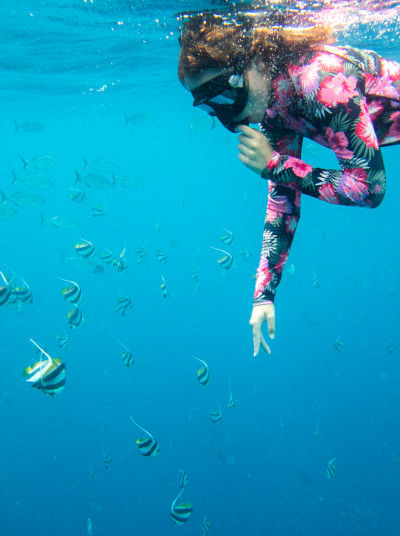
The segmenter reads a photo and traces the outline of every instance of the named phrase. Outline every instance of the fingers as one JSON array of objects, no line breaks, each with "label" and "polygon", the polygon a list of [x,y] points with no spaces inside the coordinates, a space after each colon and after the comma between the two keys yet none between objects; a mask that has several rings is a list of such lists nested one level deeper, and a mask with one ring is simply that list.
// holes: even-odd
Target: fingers
[{"label": "fingers", "polygon": [[260,332],[261,336],[260,343],[261,341],[261,345],[268,355],[272,354],[271,353],[271,351],[268,345],[265,340],[263,335],[261,331]]},{"label": "fingers", "polygon": [[261,331],[261,323],[258,323],[252,326],[253,330],[253,339],[254,351],[253,355],[254,357],[258,355],[259,351],[262,334]]},{"label": "fingers", "polygon": [[273,339],[275,338],[275,315],[273,314],[269,314],[268,316],[267,314],[268,333],[270,338]]},{"label": "fingers", "polygon": [[245,125],[239,125],[239,126],[235,128],[235,132],[243,132],[241,133],[248,137],[254,137],[255,133],[259,133],[259,131]]},{"label": "fingers", "polygon": [[255,156],[255,152],[254,149],[240,143],[238,144],[238,148],[241,154],[242,154],[249,157],[250,158]]}]

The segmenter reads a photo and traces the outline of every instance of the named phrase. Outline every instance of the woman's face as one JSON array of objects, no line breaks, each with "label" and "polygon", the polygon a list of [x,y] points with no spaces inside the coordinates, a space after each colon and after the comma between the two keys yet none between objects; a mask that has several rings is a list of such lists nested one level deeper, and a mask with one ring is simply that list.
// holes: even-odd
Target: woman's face
[{"label": "woman's face", "polygon": [[[263,64],[259,63],[253,65],[243,73],[243,80],[248,92],[248,97],[245,107],[239,115],[235,117],[235,122],[240,123],[241,119],[249,123],[258,123],[263,120],[269,100],[271,85],[271,79],[268,71]],[[229,70],[210,69],[204,72],[200,75],[185,78],[183,82],[184,87],[190,91],[197,88],[219,75],[229,72]]]}]

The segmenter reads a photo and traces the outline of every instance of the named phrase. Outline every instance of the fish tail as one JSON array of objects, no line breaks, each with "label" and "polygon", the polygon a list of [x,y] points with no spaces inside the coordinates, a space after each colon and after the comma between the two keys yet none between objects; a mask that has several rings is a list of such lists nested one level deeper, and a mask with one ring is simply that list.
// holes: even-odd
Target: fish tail
[{"label": "fish tail", "polygon": [[82,179],[78,171],[76,170],[74,170],[75,172],[76,177],[74,185],[75,184],[76,184],[82,181]]},{"label": "fish tail", "polygon": [[24,170],[26,169],[28,165],[28,161],[21,156],[20,155],[21,162],[22,160]]},{"label": "fish tail", "polygon": [[13,185],[17,183],[18,180],[16,174],[14,170],[11,170],[12,175],[13,177],[13,181],[12,183]]}]

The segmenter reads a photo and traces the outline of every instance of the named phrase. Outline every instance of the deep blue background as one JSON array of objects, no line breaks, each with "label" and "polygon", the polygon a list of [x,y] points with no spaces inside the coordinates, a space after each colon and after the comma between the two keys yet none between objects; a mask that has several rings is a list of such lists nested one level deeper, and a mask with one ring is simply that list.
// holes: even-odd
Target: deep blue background
[{"label": "deep blue background", "polygon": [[[39,210],[18,208],[18,216],[0,223],[1,243],[0,270],[13,270],[31,284],[34,300],[18,314],[11,305],[0,309],[1,342],[0,409],[0,536],[87,535],[87,518],[93,519],[93,535],[144,535],[200,534],[203,514],[211,521],[210,534],[250,535],[399,535],[398,484],[400,474],[399,395],[399,276],[398,201],[400,193],[398,170],[399,146],[383,149],[389,186],[385,200],[377,210],[333,206],[302,196],[302,215],[288,262],[296,266],[293,276],[284,273],[276,301],[277,331],[270,358],[262,354],[253,360],[249,319],[266,205],[266,183],[243,167],[237,158],[236,138],[191,107],[191,100],[175,77],[178,49],[174,12],[194,5],[137,2],[2,2],[0,160],[0,188],[6,195],[26,188],[12,184],[11,170],[22,173],[21,159],[50,153],[58,163],[47,173],[56,186],[39,194],[46,198],[43,217],[73,215],[81,223],[76,230],[55,229],[48,223],[40,227]],[[135,173],[143,180],[143,188],[125,190],[120,186],[101,192],[84,187],[89,200],[78,206],[67,197],[77,169],[83,172],[83,156],[90,162],[102,158],[118,163],[118,174]],[[67,386],[55,399],[33,389],[22,380],[22,370],[36,360],[30,337],[67,363]],[[129,271],[120,274],[108,266],[102,275],[72,266],[62,258],[74,255],[73,245],[82,237],[117,254],[126,246]],[[399,37],[380,25],[343,34],[349,44],[372,43],[377,51],[400,61],[400,50],[391,42]],[[85,323],[75,331],[67,329],[66,314],[71,307],[62,299],[60,276],[80,282]],[[177,480],[180,467],[190,478],[182,500],[193,502],[194,516],[179,530],[169,517],[170,504],[178,492]],[[129,419],[129,414],[158,438],[161,453],[157,458],[143,458],[134,444],[140,435]],[[303,156],[307,163],[336,168],[334,155],[306,141]],[[211,380],[205,388],[197,383],[195,354],[209,363]],[[219,254],[208,247],[221,247],[233,253],[237,266],[225,272],[217,264]],[[41,133],[14,132],[13,120],[40,122],[46,129]],[[133,307],[123,319],[113,310],[119,293],[132,297]],[[121,361],[119,339],[131,349],[137,364],[128,370]],[[91,206],[99,199],[108,206],[106,216],[98,221],[91,216]],[[145,124],[125,125],[124,114],[146,113]],[[235,243],[228,247],[219,240],[224,227],[234,231]],[[336,456],[337,474],[331,481],[325,478],[327,462]],[[61,351],[57,346],[56,334],[67,330],[70,345]],[[223,422],[212,425],[208,411],[222,406]],[[136,247],[144,247],[148,254],[142,263],[136,263]],[[237,407],[228,409],[229,377]],[[158,263],[156,249],[169,253],[166,265]],[[163,299],[159,286],[164,275],[169,295]],[[104,450],[113,458],[108,470],[103,465]],[[191,270],[199,274],[199,290],[195,289]],[[242,248],[252,252],[248,261],[239,254]],[[333,349],[337,338],[344,342],[341,351]],[[312,286],[313,277],[319,278],[319,288]],[[396,352],[386,351],[390,340]]]}]

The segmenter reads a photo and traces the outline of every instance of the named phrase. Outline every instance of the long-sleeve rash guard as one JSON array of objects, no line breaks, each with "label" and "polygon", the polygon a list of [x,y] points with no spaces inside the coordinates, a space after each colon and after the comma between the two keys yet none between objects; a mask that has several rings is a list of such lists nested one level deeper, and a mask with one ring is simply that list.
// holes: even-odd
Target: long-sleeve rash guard
[{"label": "long-sleeve rash guard", "polygon": [[[313,48],[295,64],[289,64],[286,71],[272,79],[272,103],[267,109],[261,128],[275,150],[261,176],[268,180],[269,191],[260,262],[257,272],[254,305],[273,302],[300,216],[301,193],[335,204],[370,207],[377,207],[385,194],[385,172],[380,147],[400,143],[400,64],[385,59],[372,51],[326,45],[321,45]],[[325,169],[311,166],[300,159],[303,136],[332,149],[338,158],[340,169]]]}]

